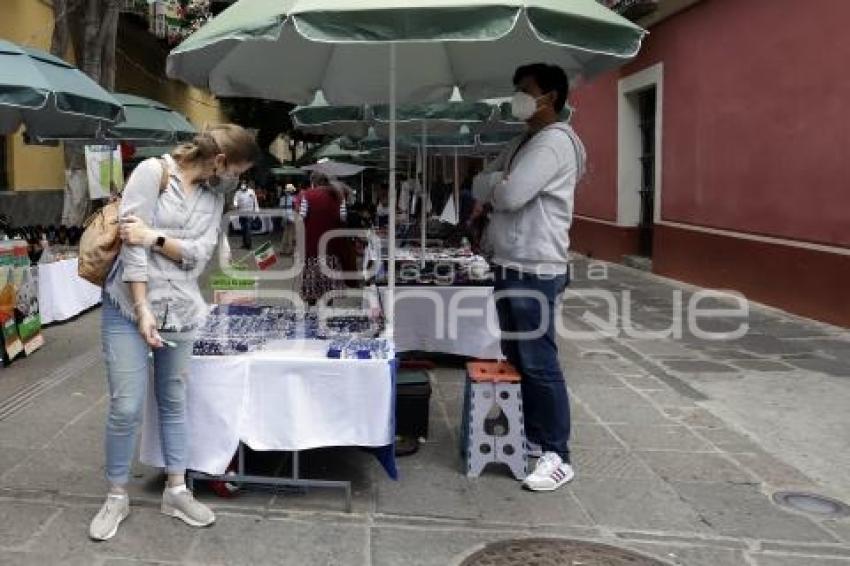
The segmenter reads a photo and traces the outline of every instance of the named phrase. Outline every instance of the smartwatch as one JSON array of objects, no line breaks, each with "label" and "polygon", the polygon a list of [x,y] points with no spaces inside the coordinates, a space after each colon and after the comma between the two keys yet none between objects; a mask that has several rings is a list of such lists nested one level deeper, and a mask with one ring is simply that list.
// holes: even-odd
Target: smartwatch
[{"label": "smartwatch", "polygon": [[156,238],[154,246],[158,249],[162,249],[164,247],[166,239],[164,236],[161,235]]}]

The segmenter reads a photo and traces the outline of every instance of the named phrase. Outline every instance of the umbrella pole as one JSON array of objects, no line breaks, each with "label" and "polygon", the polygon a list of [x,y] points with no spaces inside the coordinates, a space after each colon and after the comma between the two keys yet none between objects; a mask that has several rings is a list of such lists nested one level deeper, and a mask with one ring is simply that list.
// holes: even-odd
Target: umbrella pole
[{"label": "umbrella pole", "polygon": [[422,123],[422,184],[420,196],[420,204],[421,208],[420,213],[420,246],[421,250],[420,265],[424,268],[427,230],[426,223],[427,223],[426,204],[427,189],[430,178],[428,167],[427,142],[427,124],[424,120]]},{"label": "umbrella pole", "polygon": [[390,96],[389,107],[389,124],[390,158],[388,206],[390,210],[388,226],[388,294],[386,313],[387,334],[391,340],[394,336],[395,278],[396,238],[396,114],[396,43],[390,43],[389,66]]},{"label": "umbrella pole", "polygon": [[459,179],[459,173],[458,150],[456,147],[454,150],[454,190],[455,212],[455,219],[457,220],[456,224],[460,223],[459,193],[460,192]]}]

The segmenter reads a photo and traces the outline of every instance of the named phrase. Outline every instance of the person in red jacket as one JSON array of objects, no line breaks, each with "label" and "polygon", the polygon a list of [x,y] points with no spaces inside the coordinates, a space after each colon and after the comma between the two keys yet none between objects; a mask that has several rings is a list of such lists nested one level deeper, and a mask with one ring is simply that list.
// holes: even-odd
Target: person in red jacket
[{"label": "person in red jacket", "polygon": [[301,278],[300,292],[302,299],[312,305],[328,291],[344,288],[344,281],[340,278],[331,277],[320,269],[322,264],[331,270],[340,271],[340,249],[342,238],[335,238],[328,241],[324,249],[320,249],[320,241],[325,234],[331,231],[343,228],[347,217],[345,194],[336,187],[326,175],[314,172],[311,176],[311,188],[301,192],[296,199],[295,208],[303,222],[304,228],[304,247],[300,255],[304,262]]}]

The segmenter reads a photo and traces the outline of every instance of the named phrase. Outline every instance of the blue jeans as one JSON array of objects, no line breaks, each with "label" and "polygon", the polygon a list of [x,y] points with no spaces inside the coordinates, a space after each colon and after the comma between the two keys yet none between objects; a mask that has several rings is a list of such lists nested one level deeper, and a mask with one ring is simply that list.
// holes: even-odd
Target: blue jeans
[{"label": "blue jeans", "polygon": [[242,216],[239,219],[240,226],[242,234],[242,245],[244,249],[252,249],[252,227],[253,217]]},{"label": "blue jeans", "polygon": [[[521,387],[523,399],[525,431],[528,440],[540,445],[544,452],[556,452],[564,461],[569,462],[570,412],[569,399],[565,381],[559,362],[555,331],[555,300],[563,291],[567,283],[567,275],[545,277],[527,274],[493,265],[495,276],[496,308],[502,333],[537,332],[538,337],[514,338],[502,335],[502,352],[507,359],[522,375]],[[506,292],[516,293],[520,296],[505,296]]]},{"label": "blue jeans", "polygon": [[[149,348],[139,332],[136,324],[125,317],[106,297],[102,309],[102,338],[110,392],[110,402],[106,430],[106,476],[110,483],[120,485],[127,484],[149,381]],[[181,474],[185,472],[187,456],[185,404],[185,379],[194,341],[182,338],[175,348],[165,346],[154,351],[153,359],[155,396],[158,410],[161,443],[167,474]]]}]

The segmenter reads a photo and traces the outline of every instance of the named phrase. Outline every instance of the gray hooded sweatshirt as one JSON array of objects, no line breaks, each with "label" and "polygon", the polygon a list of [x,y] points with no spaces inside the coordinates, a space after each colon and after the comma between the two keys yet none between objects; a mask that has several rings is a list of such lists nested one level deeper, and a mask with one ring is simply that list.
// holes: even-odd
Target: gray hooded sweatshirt
[{"label": "gray hooded sweatshirt", "polygon": [[525,134],[512,141],[499,156],[474,181],[473,190],[477,198],[491,204],[493,208],[485,237],[485,247],[493,263],[526,273],[544,275],[566,273],[568,266],[569,231],[572,221],[576,184],[584,173],[586,157],[584,146],[571,127],[567,123],[558,122],[542,129],[527,140]]}]

